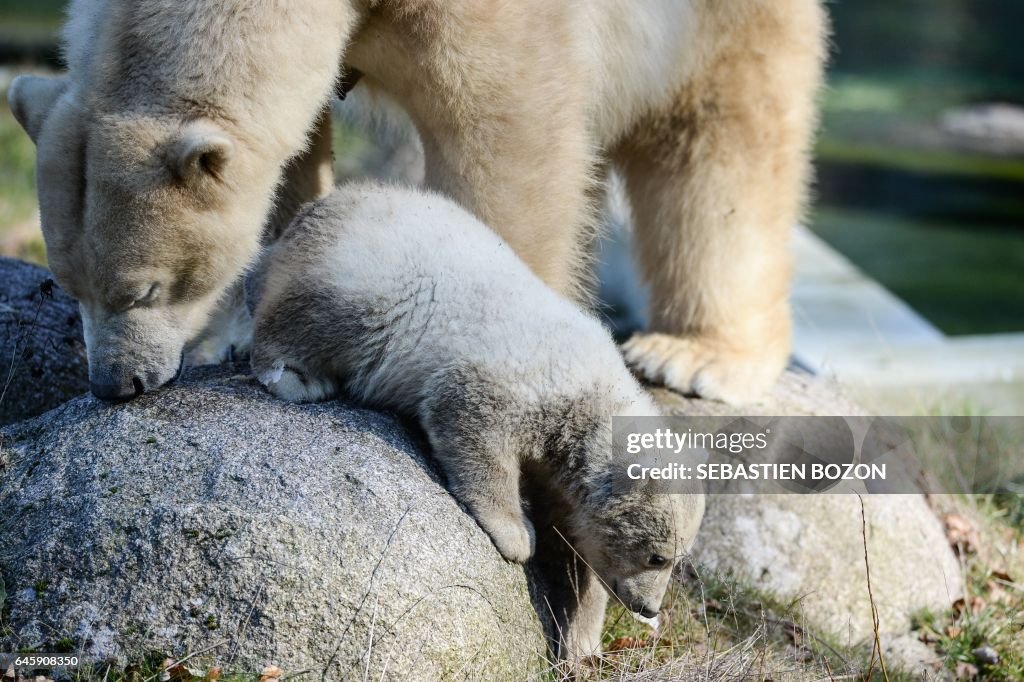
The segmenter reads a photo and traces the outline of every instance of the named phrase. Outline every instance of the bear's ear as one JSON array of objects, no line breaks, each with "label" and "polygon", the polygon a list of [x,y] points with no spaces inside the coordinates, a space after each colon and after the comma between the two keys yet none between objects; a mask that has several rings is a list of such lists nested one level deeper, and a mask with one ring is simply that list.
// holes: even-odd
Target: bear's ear
[{"label": "bear's ear", "polygon": [[195,121],[185,126],[177,140],[172,144],[169,159],[170,168],[177,178],[183,181],[199,179],[207,176],[219,179],[230,160],[234,146],[230,136],[213,123],[208,121]]},{"label": "bear's ear", "polygon": [[65,91],[69,81],[65,78],[22,75],[13,80],[8,90],[8,104],[15,118],[34,142],[36,142],[42,126],[57,100]]}]

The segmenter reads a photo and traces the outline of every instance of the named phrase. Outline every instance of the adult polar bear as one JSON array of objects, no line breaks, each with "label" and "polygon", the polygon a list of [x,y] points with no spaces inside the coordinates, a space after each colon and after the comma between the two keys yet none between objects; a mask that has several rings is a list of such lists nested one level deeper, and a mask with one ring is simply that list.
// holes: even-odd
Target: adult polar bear
[{"label": "adult polar bear", "polygon": [[93,391],[103,398],[127,398],[174,378],[185,346],[194,341],[258,249],[266,224],[272,231],[287,222],[298,205],[331,189],[329,120],[323,113],[344,64],[363,73],[365,86],[390,94],[410,114],[424,142],[427,185],[455,198],[498,232],[545,282],[565,295],[582,296],[597,184],[610,163],[622,173],[633,208],[639,261],[651,290],[650,330],[626,345],[626,358],[649,378],[707,397],[742,403],[766,389],[785,365],[789,347],[788,235],[803,202],[826,31],[820,0],[574,0],[570,2],[473,0],[74,0],[65,34],[69,74],[61,79],[18,78],[8,95],[14,114],[37,143],[40,204],[50,264],[57,281],[82,302]]}]

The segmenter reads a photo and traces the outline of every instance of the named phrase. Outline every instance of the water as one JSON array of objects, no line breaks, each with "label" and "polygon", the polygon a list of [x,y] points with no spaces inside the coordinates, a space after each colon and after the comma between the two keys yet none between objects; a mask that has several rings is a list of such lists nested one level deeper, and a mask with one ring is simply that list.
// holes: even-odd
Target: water
[{"label": "water", "polygon": [[1024,330],[1024,145],[952,135],[942,121],[951,112],[993,101],[1024,107],[1024,4],[1017,0],[935,0],[929,1],[841,0],[830,5],[835,27],[835,50],[817,155],[818,182],[816,206],[811,217],[812,229],[950,335]]}]

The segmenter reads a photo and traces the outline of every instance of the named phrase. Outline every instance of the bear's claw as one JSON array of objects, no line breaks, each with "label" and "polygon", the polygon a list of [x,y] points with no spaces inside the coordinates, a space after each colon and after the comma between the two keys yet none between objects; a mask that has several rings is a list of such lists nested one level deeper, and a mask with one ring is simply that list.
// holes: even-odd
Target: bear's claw
[{"label": "bear's claw", "polygon": [[274,396],[290,402],[316,402],[332,398],[337,392],[337,386],[330,378],[308,376],[281,363],[275,363],[271,370],[256,373],[259,379]]},{"label": "bear's claw", "polygon": [[744,353],[697,337],[680,337],[657,333],[634,334],[622,347],[626,362],[646,380],[663,385],[684,394],[694,394],[706,399],[718,400],[733,405],[749,404],[758,400],[769,390],[784,368],[787,357],[785,353],[774,353],[767,348],[759,353]]}]

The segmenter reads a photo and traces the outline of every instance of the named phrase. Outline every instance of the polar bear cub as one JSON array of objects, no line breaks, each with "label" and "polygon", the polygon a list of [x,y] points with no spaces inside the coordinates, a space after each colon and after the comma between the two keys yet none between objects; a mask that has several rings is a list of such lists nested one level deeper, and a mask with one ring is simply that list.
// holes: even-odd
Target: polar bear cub
[{"label": "polar bear cub", "polygon": [[545,472],[573,509],[563,528],[604,586],[635,612],[653,617],[660,608],[675,559],[690,548],[703,514],[703,497],[618,489],[612,484],[611,416],[658,415],[656,406],[627,370],[615,344],[600,322],[545,286],[502,239],[457,204],[435,193],[355,183],[307,206],[265,256],[261,297],[256,310],[252,364],[257,377],[273,394],[290,401],[317,401],[338,394],[418,420],[447,476],[451,493],[466,506],[506,560],[524,563],[534,552],[535,532],[520,500],[520,475],[524,467]]}]

